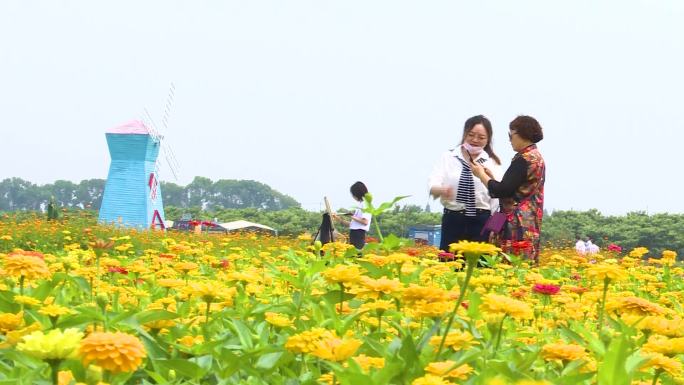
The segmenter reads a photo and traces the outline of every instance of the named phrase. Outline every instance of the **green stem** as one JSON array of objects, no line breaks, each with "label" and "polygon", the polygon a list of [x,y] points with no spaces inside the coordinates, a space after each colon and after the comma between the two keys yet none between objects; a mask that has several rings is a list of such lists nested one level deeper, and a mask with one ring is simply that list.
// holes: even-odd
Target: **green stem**
[{"label": "green stem", "polygon": [[495,346],[492,357],[494,358],[499,347],[500,346],[501,336],[503,332],[503,327],[504,321],[507,315],[504,315],[500,323],[498,331],[497,338]]},{"label": "green stem", "polygon": [[652,385],[656,385],[659,377],[663,371],[662,369],[657,369],[654,376],[652,383]]},{"label": "green stem", "polygon": [[47,360],[48,363],[51,369],[51,378],[52,382],[54,385],[58,385],[59,381],[58,379],[59,377],[59,368],[62,360],[56,359],[53,360]]},{"label": "green stem", "polygon": [[205,328],[207,324],[208,325],[210,313],[211,301],[207,301],[206,317],[205,322]]},{"label": "green stem", "polygon": [[436,355],[436,359],[438,359],[441,353],[446,339],[457,312],[460,307],[462,302],[465,297],[469,282],[473,272],[475,266],[479,260],[479,256],[474,257],[470,257],[466,256],[467,260],[467,267],[465,279],[461,288],[459,296],[454,309],[451,314],[441,341]]},{"label": "green stem", "polygon": [[384,239],[380,230],[380,229],[377,218],[372,222],[374,222],[377,234],[378,234],[378,238],[381,243],[385,240]]},{"label": "green stem", "polygon": [[24,291],[24,287],[25,277],[24,275],[21,275],[19,280],[20,290],[20,295],[23,295]]},{"label": "green stem", "polygon": [[344,298],[344,286],[341,282],[340,285],[340,299],[339,312],[341,316],[342,314]]},{"label": "green stem", "polygon": [[604,280],[604,283],[602,299],[601,304],[599,309],[598,328],[598,329],[599,336],[602,330],[603,324],[603,319],[606,300],[607,294],[607,290],[610,282],[610,278],[606,277]]}]

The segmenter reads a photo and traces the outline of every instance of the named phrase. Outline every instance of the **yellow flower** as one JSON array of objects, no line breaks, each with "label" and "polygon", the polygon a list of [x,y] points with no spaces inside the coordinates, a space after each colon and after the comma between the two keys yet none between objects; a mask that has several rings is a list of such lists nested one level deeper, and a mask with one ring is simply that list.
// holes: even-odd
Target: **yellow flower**
[{"label": "yellow flower", "polygon": [[595,278],[600,281],[609,280],[613,282],[625,280],[629,277],[628,273],[622,267],[612,264],[602,263],[592,266],[587,269],[587,276],[590,278]]},{"label": "yellow flower", "polygon": [[317,344],[320,340],[328,338],[334,335],[331,331],[321,328],[315,328],[289,337],[285,344],[286,349],[294,353],[309,353],[317,349]]},{"label": "yellow flower", "polygon": [[362,341],[352,338],[341,338],[334,335],[319,340],[316,344],[316,348],[310,354],[325,360],[337,362],[345,361],[355,354],[358,349],[361,345]]},{"label": "yellow flower", "polygon": [[438,302],[416,301],[418,302],[413,303],[409,309],[408,307],[408,312],[415,317],[420,318],[434,318],[443,316],[453,310],[455,306],[455,302],[450,301]]},{"label": "yellow flower", "polygon": [[54,329],[45,334],[41,331],[36,331],[22,338],[22,342],[17,345],[17,350],[21,351],[35,358],[43,360],[60,360],[68,358],[74,355],[83,336],[83,333],[73,327],[62,331],[58,329]]},{"label": "yellow flower", "polygon": [[92,362],[106,370],[114,373],[135,371],[141,364],[143,359],[146,355],[144,347],[137,337],[127,334],[119,332],[114,333],[106,332],[94,332],[84,339],[81,343],[80,351],[84,365],[88,365]]},{"label": "yellow flower", "polygon": [[4,343],[0,344],[0,349],[2,349],[17,345],[21,340],[25,336],[35,331],[38,331],[42,329],[42,325],[38,322],[34,322],[34,323],[24,328],[11,331],[7,332],[6,334]]},{"label": "yellow flower", "polygon": [[426,372],[442,377],[446,377],[455,378],[462,380],[466,380],[469,374],[473,373],[473,368],[466,364],[454,368],[456,362],[448,360],[448,361],[430,363],[425,369]]},{"label": "yellow flower", "polygon": [[482,242],[460,241],[459,242],[450,244],[450,251],[466,255],[472,255],[476,256],[487,255],[495,255],[502,250],[501,249],[491,244]]},{"label": "yellow flower", "polygon": [[361,354],[352,358],[362,369],[363,371],[368,372],[372,368],[383,368],[385,365],[385,359],[380,357],[370,357],[363,354]]},{"label": "yellow flower", "polygon": [[67,385],[71,384],[74,379],[73,373],[69,370],[65,371],[59,371],[58,374],[58,385]]},{"label": "yellow flower", "polygon": [[635,258],[640,258],[644,255],[648,253],[649,251],[647,248],[643,247],[638,247],[630,251],[629,256]]},{"label": "yellow flower", "polygon": [[167,278],[157,279],[156,283],[158,286],[166,288],[172,288],[181,287],[185,285],[185,281],[178,279]]},{"label": "yellow flower", "polygon": [[225,287],[221,282],[215,281],[196,281],[189,284],[188,290],[192,296],[200,298],[203,302],[216,302],[220,300],[227,300],[232,299],[237,290],[234,287],[230,288]]},{"label": "yellow flower", "polygon": [[642,350],[648,352],[660,353],[668,356],[672,356],[684,353],[684,338],[673,338],[669,339],[665,337],[659,336],[651,336],[646,344],[643,345]]},{"label": "yellow flower", "polygon": [[73,313],[73,311],[68,308],[61,306],[53,304],[49,304],[49,305],[44,306],[37,312],[51,317],[57,317],[59,316]]},{"label": "yellow flower", "polygon": [[533,311],[527,303],[496,294],[489,294],[483,297],[483,301],[479,308],[482,313],[492,316],[504,315],[508,315],[516,319],[533,319]]},{"label": "yellow flower", "polygon": [[[450,347],[456,351],[462,350],[466,350],[478,343],[470,333],[466,331],[451,331],[447,336],[443,347]],[[436,348],[440,345],[442,338],[441,336],[433,336],[430,340],[429,344]]]},{"label": "yellow flower", "polygon": [[403,289],[403,286],[398,279],[389,279],[385,277],[382,277],[378,279],[373,279],[366,276],[361,276],[360,283],[363,289],[360,290],[358,294],[365,297],[378,298],[380,294],[391,294],[399,292]]},{"label": "yellow flower", "polygon": [[441,377],[430,374],[426,374],[425,376],[417,378],[410,384],[415,385],[453,385],[453,383],[449,381],[445,380]]},{"label": "yellow flower", "polygon": [[561,342],[557,343],[547,344],[542,347],[542,357],[548,361],[558,360],[563,361],[572,361],[580,359],[584,359],[587,357],[587,353],[584,347],[576,344],[568,344]]},{"label": "yellow flower", "polygon": [[647,315],[662,315],[666,313],[666,309],[645,299],[632,296],[627,297],[622,297],[616,298],[606,303],[606,311],[618,311],[626,313],[644,316]]},{"label": "yellow flower", "polygon": [[408,288],[404,289],[401,300],[409,304],[419,301],[438,302],[445,301],[449,299],[448,294],[444,289],[438,287],[426,286],[419,286],[412,283]]},{"label": "yellow flower", "polygon": [[276,313],[272,312],[266,312],[265,314],[265,318],[268,323],[277,327],[285,327],[292,326],[293,322],[287,317],[281,314]]},{"label": "yellow flower", "polygon": [[643,356],[649,358],[649,361],[644,364],[641,369],[642,371],[651,368],[659,369],[664,371],[668,373],[674,377],[681,375],[682,371],[682,364],[678,359],[671,358],[659,353],[648,353]]},{"label": "yellow flower", "polygon": [[344,284],[347,285],[359,282],[361,278],[361,271],[359,267],[354,265],[350,266],[341,264],[336,266],[321,273],[324,278],[330,283]]},{"label": "yellow flower", "polygon": [[177,339],[177,343],[184,346],[188,348],[192,348],[193,346],[201,344],[204,342],[204,337],[201,335],[196,336],[188,335],[184,336],[184,337]]},{"label": "yellow flower", "polygon": [[373,311],[384,312],[391,309],[394,309],[396,306],[395,302],[387,300],[378,300],[373,302],[365,303],[358,309],[361,311]]},{"label": "yellow flower", "polygon": [[50,275],[48,268],[43,259],[39,257],[31,255],[27,255],[16,253],[11,253],[5,259],[5,264],[4,268],[6,273],[11,276],[19,278],[19,277],[23,277],[28,280],[44,278]]},{"label": "yellow flower", "polygon": [[42,303],[41,302],[41,301],[32,297],[23,295],[15,295],[14,298],[14,302],[18,304],[21,304],[31,306],[36,306]]},{"label": "yellow flower", "polygon": [[22,310],[18,314],[6,313],[0,313],[0,330],[3,334],[13,330],[17,330],[23,323],[23,318],[24,314]]}]

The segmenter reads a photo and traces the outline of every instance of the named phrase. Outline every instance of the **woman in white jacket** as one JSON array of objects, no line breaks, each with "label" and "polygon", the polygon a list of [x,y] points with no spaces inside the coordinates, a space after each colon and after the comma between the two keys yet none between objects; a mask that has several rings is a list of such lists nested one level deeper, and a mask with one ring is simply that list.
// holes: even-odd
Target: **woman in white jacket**
[{"label": "woman in white jacket", "polygon": [[492,213],[498,209],[498,200],[490,197],[487,188],[478,178],[474,177],[470,167],[470,162],[475,162],[481,165],[492,174],[493,179],[500,180],[502,171],[500,160],[493,151],[492,140],[492,127],[490,121],[482,115],[469,118],[465,123],[463,133],[459,146],[442,154],[429,178],[429,186],[430,194],[435,198],[439,198],[444,208],[442,219],[440,250],[449,251],[449,244],[462,240],[477,241],[487,241],[489,234],[481,234],[483,226]]}]

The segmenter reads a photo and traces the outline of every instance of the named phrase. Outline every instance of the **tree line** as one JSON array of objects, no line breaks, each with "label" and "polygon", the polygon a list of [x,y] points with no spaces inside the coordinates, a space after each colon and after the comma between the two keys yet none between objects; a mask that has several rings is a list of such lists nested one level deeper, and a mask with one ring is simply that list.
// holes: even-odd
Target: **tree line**
[{"label": "tree line", "polygon": [[[587,211],[562,211],[546,212],[543,219],[542,232],[542,240],[544,244],[562,247],[573,247],[577,236],[583,239],[590,238],[600,247],[605,248],[612,242],[627,251],[640,246],[649,248],[652,255],[659,256],[663,249],[677,251],[680,257],[684,257],[684,214],[657,214],[649,215],[643,212],[634,212],[618,216],[603,216],[597,209]],[[269,211],[252,208],[236,210],[232,209],[202,210],[198,207],[192,208],[166,207],[166,218],[178,218],[184,213],[192,214],[193,218],[226,222],[241,219],[259,223],[275,228],[283,235],[298,235],[304,232],[315,233],[322,220],[321,213],[308,211],[295,207],[277,211]],[[427,212],[417,205],[406,205],[401,207],[397,206],[375,219],[379,222],[383,234],[394,234],[401,237],[407,237],[412,226],[437,225],[441,223],[441,213]],[[376,236],[373,225],[369,235]],[[347,230],[336,226],[341,231]]]},{"label": "tree line", "polygon": [[[205,210],[254,208],[266,210],[281,210],[293,207],[300,207],[299,203],[291,197],[283,194],[262,183],[249,180],[230,180],[222,179],[215,182],[205,177],[195,177],[191,183],[185,186],[167,182],[161,182],[162,197],[165,205],[183,208],[199,207]],[[46,211],[48,202],[53,198],[56,205],[63,208],[75,208],[99,210],[103,199],[105,179],[89,179],[76,183],[65,180],[59,180],[49,184],[39,185],[16,177],[4,179],[0,183],[0,211],[14,211],[18,210],[37,211]]]},{"label": "tree line", "polygon": [[[306,232],[316,232],[321,221],[321,213],[303,210],[295,199],[281,193],[262,183],[248,180],[213,180],[203,177],[196,177],[187,187],[163,181],[161,186],[167,219],[179,219],[183,213],[189,213],[193,218],[226,222],[241,219],[269,225],[285,235],[296,235]],[[676,250],[680,256],[684,256],[684,214],[657,214],[649,215],[643,212],[634,212],[619,216],[606,216],[596,210],[582,211],[556,211],[544,214],[542,230],[542,242],[571,247],[577,237],[591,237],[601,248],[614,243],[628,250],[638,246],[647,247],[658,254],[664,249]],[[104,179],[87,179],[78,183],[62,180],[49,184],[38,185],[19,178],[8,178],[0,181],[0,211],[45,211],[52,196],[57,207],[71,209],[88,209],[97,211],[101,204],[105,183]],[[406,238],[411,226],[440,224],[441,212],[431,213],[414,204],[395,208],[376,219],[385,235],[392,233]],[[374,236],[375,229],[371,228],[370,236]]]}]

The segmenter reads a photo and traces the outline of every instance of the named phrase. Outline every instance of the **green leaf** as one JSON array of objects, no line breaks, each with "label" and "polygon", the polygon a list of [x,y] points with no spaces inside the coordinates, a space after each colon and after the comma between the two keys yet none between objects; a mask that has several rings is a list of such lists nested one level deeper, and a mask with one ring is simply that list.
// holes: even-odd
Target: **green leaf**
[{"label": "green leaf", "polygon": [[624,333],[622,335],[612,340],[607,350],[603,360],[599,365],[598,370],[598,385],[631,385],[631,379],[626,369],[626,363],[628,355],[629,343],[628,338]]},{"label": "green leaf", "polygon": [[247,326],[241,321],[236,319],[232,319],[230,324],[232,324],[234,332],[236,333],[242,345],[243,349],[252,349],[253,347],[252,334],[248,326]]},{"label": "green leaf", "polygon": [[138,313],[136,317],[137,321],[141,324],[144,324],[157,321],[164,320],[169,320],[173,319],[178,318],[178,314],[164,310],[158,309],[160,310],[149,310]]},{"label": "green leaf", "polygon": [[331,304],[336,304],[340,303],[341,295],[343,299],[342,300],[347,301],[356,297],[352,294],[346,292],[345,291],[343,295],[340,290],[333,290],[335,291],[330,291],[324,295],[323,296],[322,298],[327,302]]},{"label": "green leaf", "polygon": [[204,376],[206,371],[196,364],[188,360],[180,359],[171,359],[163,360],[159,359],[155,361],[161,366],[168,370],[174,369],[176,374],[180,376],[192,379],[198,379]]},{"label": "green leaf", "polygon": [[256,368],[261,369],[268,370],[273,369],[283,355],[283,352],[273,352],[275,353],[270,353],[260,356],[256,364]]}]

